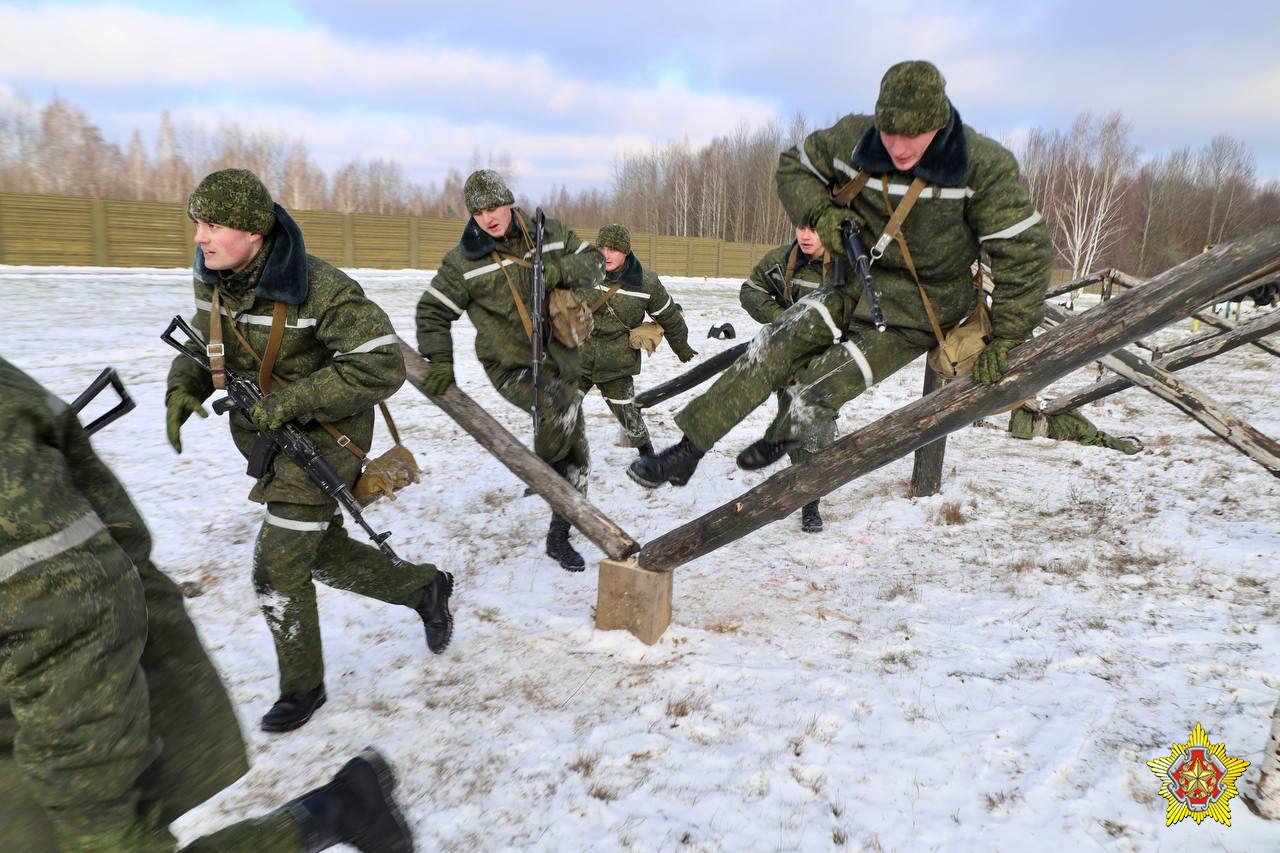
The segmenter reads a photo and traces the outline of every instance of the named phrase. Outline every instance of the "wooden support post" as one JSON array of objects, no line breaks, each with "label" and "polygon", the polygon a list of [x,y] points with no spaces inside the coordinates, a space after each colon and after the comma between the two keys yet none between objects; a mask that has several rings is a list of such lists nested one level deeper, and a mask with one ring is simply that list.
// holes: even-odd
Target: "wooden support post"
[{"label": "wooden support post", "polygon": [[[945,436],[916,450],[910,488],[908,495],[912,497],[927,497],[938,493],[941,488],[943,466],[945,458],[946,440]],[[922,396],[926,396],[939,388],[943,383],[937,373],[926,363]]]},{"label": "wooden support post", "polygon": [[[1203,425],[1230,445],[1263,467],[1275,476],[1280,477],[1280,444],[1231,414],[1202,392],[1172,374],[1125,350],[1120,349],[1098,360],[1103,366],[1173,405]],[[1072,316],[1055,306],[1046,304],[1047,318],[1058,323],[1064,322]]]},{"label": "wooden support post", "polygon": [[626,630],[648,645],[656,643],[670,624],[672,609],[672,573],[649,571],[638,567],[634,559],[623,561],[607,559],[600,562],[596,614],[596,629],[601,630]]},{"label": "wooden support post", "polygon": [[424,390],[423,383],[431,368],[429,362],[401,339],[400,344],[406,367],[408,381],[436,404],[487,450],[545,499],[552,509],[566,518],[582,533],[613,559],[623,559],[639,550],[639,543],[590,503],[543,461],[531,452],[496,420],[455,385],[451,385],[442,395],[432,396]]},{"label": "wooden support post", "polygon": [[967,377],[956,379],[928,397],[916,401],[835,442],[814,459],[785,469],[732,501],[646,544],[639,553],[639,564],[653,571],[668,571],[738,539],[769,522],[785,518],[806,503],[986,415],[1024,400],[1051,382],[1195,310],[1199,306],[1241,291],[1242,283],[1260,275],[1280,275],[1280,225],[1274,225],[1247,238],[1215,248],[1161,274],[1142,287],[1129,290],[1010,351],[1008,372],[996,384],[984,386]]},{"label": "wooden support post", "polygon": [[[1166,355],[1152,362],[1156,366],[1172,372],[1202,362],[1238,347],[1258,340],[1280,330],[1280,310],[1274,310],[1242,324],[1232,331],[1213,334],[1201,338],[1193,345],[1179,350],[1176,355]],[[1054,415],[1103,398],[1133,386],[1130,381],[1121,376],[1113,376],[1062,396],[1048,403],[1043,409],[1044,415]]]}]

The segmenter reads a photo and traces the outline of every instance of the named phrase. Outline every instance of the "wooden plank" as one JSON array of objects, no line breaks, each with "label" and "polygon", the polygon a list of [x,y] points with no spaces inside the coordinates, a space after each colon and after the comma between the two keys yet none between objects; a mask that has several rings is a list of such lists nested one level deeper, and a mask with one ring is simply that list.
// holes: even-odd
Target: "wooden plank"
[{"label": "wooden plank", "polygon": [[[932,496],[940,491],[945,457],[946,437],[944,436],[916,450],[914,456],[912,477],[908,494],[912,497]],[[922,396],[926,396],[941,387],[943,383],[938,375],[926,362]]]},{"label": "wooden plank", "polygon": [[[1213,334],[1174,354],[1166,354],[1155,360],[1154,365],[1168,371],[1175,371],[1210,359],[1220,354],[1255,341],[1280,330],[1280,308],[1241,324],[1232,331]],[[1048,403],[1042,411],[1047,415],[1058,414],[1132,387],[1133,383],[1120,376],[1113,376],[1062,396]]]},{"label": "wooden plank", "polygon": [[1280,224],[1202,254],[1123,294],[1011,350],[1008,372],[999,382],[986,387],[965,376],[837,441],[812,460],[783,469],[760,485],[720,507],[659,537],[642,548],[638,559],[641,567],[666,572],[734,541],[769,522],[785,518],[806,503],[976,420],[1027,398],[1051,382],[1206,304],[1236,292],[1251,276],[1280,274]]},{"label": "wooden plank", "polygon": [[[1233,415],[1198,389],[1167,371],[1123,349],[1119,349],[1098,359],[1103,366],[1169,403],[1193,418],[1231,446],[1266,469],[1274,476],[1280,477],[1280,444]],[[1074,316],[1053,305],[1046,305],[1046,325],[1063,324]]]},{"label": "wooden plank", "polygon": [[589,502],[546,463],[535,455],[454,383],[443,394],[434,396],[424,391],[423,382],[432,367],[416,350],[401,340],[408,381],[437,405],[496,458],[546,500],[553,510],[569,520],[575,527],[613,559],[624,559],[639,550],[639,543]]}]

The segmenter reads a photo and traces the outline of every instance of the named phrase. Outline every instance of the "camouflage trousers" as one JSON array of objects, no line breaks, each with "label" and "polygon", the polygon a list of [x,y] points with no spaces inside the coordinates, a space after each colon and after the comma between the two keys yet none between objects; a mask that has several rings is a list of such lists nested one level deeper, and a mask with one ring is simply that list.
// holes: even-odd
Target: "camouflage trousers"
[{"label": "camouflage trousers", "polygon": [[324,680],[324,666],[314,581],[392,604],[416,607],[426,586],[436,578],[434,565],[407,563],[397,569],[379,549],[349,537],[335,503],[313,505],[272,502],[267,503],[267,516],[260,529],[254,551],[254,584],[260,606],[272,635],[277,653],[281,695],[294,695],[311,691]]},{"label": "camouflage trousers", "polygon": [[[787,454],[792,464],[799,464],[813,457],[823,448],[831,444],[837,436],[836,418],[820,424],[811,432],[802,439],[798,446]],[[784,396],[780,391],[777,395],[780,412],[784,402]]]},{"label": "camouflage trousers", "polygon": [[779,411],[764,437],[773,442],[798,442],[837,417],[840,407],[879,381],[910,363],[935,345],[931,333],[915,329],[891,327],[881,334],[872,325],[853,318],[857,300],[844,287],[821,291],[800,300],[759,332],[745,353],[724,372],[707,391],[689,403],[675,418],[678,428],[702,451],[708,450],[774,392],[779,392]]},{"label": "camouflage trousers", "polygon": [[584,377],[579,382],[579,388],[585,396],[594,387],[598,387],[606,404],[620,424],[628,446],[638,448],[650,442],[650,436],[640,411],[634,401],[634,378],[628,375],[598,382],[594,382]]},{"label": "camouflage trousers", "polygon": [[[552,360],[548,359],[544,366],[543,386],[540,398],[540,427],[534,438],[534,453],[550,465],[580,493],[586,495],[590,469],[590,457],[581,405],[583,396],[575,377],[561,378]],[[525,368],[504,371],[499,368],[485,368],[490,380],[504,399],[526,412],[531,413],[534,396],[531,369]]]},{"label": "camouflage trousers", "polygon": [[[62,851],[173,851],[177,846],[166,825],[239,778],[248,769],[243,743],[231,702],[187,615],[178,588],[149,562],[135,568],[105,533],[79,546],[31,567],[0,584],[0,850],[39,853]],[[236,824],[192,844],[188,850],[300,850],[300,831],[291,817],[279,812]]]}]

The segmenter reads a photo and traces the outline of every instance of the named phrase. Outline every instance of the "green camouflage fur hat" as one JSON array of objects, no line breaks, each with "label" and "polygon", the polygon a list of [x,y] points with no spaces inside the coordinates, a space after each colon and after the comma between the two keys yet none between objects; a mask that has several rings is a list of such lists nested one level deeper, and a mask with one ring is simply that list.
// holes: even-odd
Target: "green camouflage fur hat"
[{"label": "green camouflage fur hat", "polygon": [[628,254],[631,250],[631,235],[626,226],[619,224],[609,224],[604,226],[599,230],[596,242],[597,247],[607,247]]},{"label": "green camouflage fur hat", "polygon": [[270,233],[276,222],[272,197],[266,187],[254,173],[246,169],[228,168],[208,174],[189,196],[188,213],[193,218],[243,231],[265,235]]},{"label": "green camouflage fur hat", "polygon": [[464,200],[469,213],[473,214],[479,211],[514,203],[514,196],[499,173],[490,169],[482,169],[474,172],[466,179],[464,186]]},{"label": "green camouflage fur hat", "polygon": [[875,109],[876,126],[880,131],[894,135],[914,136],[944,127],[950,119],[951,107],[945,92],[945,80],[936,66],[922,59],[895,64],[884,75]]}]

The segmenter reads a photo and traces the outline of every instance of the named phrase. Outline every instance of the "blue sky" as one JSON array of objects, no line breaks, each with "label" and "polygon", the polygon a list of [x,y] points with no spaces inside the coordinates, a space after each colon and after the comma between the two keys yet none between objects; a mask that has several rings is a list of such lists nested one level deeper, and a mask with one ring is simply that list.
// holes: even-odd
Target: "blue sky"
[{"label": "blue sky", "polygon": [[606,187],[617,154],[676,138],[699,144],[738,128],[801,112],[819,124],[872,107],[883,69],[904,58],[929,58],[943,70],[953,102],[974,128],[1016,144],[1030,127],[1065,128],[1081,111],[1122,111],[1133,126],[1133,140],[1147,156],[1206,143],[1215,133],[1230,133],[1251,146],[1262,179],[1280,178],[1280,5],[1273,2],[985,2],[956,3],[782,2],[521,3],[300,0],[285,3],[221,2],[0,2],[0,99],[20,95],[42,105],[55,93],[86,109],[111,140],[124,144],[134,126],[151,135],[166,107],[181,121],[269,128],[303,139],[319,163],[330,169],[352,158],[393,157],[418,181],[439,180],[450,166],[466,169],[474,151],[510,154],[520,190],[535,196],[551,184]]}]

